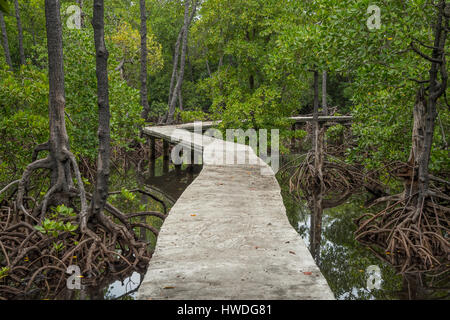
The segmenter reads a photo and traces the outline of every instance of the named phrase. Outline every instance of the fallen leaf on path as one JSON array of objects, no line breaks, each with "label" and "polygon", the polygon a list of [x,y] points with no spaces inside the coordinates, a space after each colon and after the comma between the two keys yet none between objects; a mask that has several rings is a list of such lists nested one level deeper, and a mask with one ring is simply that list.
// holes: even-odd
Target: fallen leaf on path
[{"label": "fallen leaf on path", "polygon": [[312,275],[312,272],[303,272],[305,276],[306,275]]},{"label": "fallen leaf on path", "polygon": [[293,251],[289,251],[290,254],[295,254],[293,255],[297,254]]}]

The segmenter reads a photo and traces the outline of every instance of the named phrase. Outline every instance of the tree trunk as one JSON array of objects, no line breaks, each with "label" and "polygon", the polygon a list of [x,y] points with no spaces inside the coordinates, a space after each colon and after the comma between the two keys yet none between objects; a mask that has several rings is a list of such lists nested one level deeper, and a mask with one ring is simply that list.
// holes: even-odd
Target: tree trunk
[{"label": "tree trunk", "polygon": [[[447,88],[447,81],[448,77],[445,53],[445,45],[449,28],[449,16],[445,13],[450,7],[445,0],[441,0],[437,6],[438,9],[436,23],[434,27],[434,41],[433,50],[431,56],[431,65],[429,73],[430,77],[429,81],[428,96],[426,98],[421,88],[419,94],[421,104],[416,103],[415,110],[414,129],[418,129],[413,134],[413,146],[411,152],[410,162],[414,160],[414,167],[418,167],[418,188],[419,196],[417,202],[417,210],[415,215],[413,221],[417,220],[426,199],[429,195],[429,166],[434,134],[435,122],[437,115],[437,111],[436,107],[438,99],[444,94]],[[439,84],[439,75],[440,74],[441,81]]]},{"label": "tree trunk", "polygon": [[140,79],[141,85],[140,89],[141,99],[141,103],[143,110],[141,116],[143,119],[147,120],[150,111],[148,99],[147,74],[148,74],[147,69],[147,58],[148,54],[147,47],[147,20],[146,7],[145,0],[140,0],[140,6],[141,28],[140,32],[141,34],[141,62]]},{"label": "tree trunk", "polygon": [[[434,43],[431,57],[421,54],[422,57],[426,57],[431,63],[429,74],[429,81],[428,96],[423,88],[420,88],[418,93],[414,111],[413,142],[409,160],[409,164],[414,170],[410,177],[410,181],[405,187],[405,192],[406,196],[418,193],[418,197],[413,200],[416,207],[416,213],[413,217],[414,222],[418,219],[425,203],[425,199],[430,196],[429,191],[429,164],[432,147],[437,111],[436,105],[439,98],[444,94],[447,87],[448,76],[446,66],[445,47],[449,25],[449,18],[445,13],[450,7],[445,0],[441,0],[437,6],[438,9],[436,22],[434,28]],[[441,82],[439,84],[439,73]],[[416,52],[420,53],[415,47]]]},{"label": "tree trunk", "polygon": [[80,11],[81,17],[80,16],[81,21],[81,27],[84,28],[85,26],[84,19],[85,15],[83,11],[83,0],[77,0],[77,3],[79,7],[81,12]]},{"label": "tree trunk", "polygon": [[175,84],[175,79],[177,78],[177,74],[179,58],[179,51],[181,43],[181,40],[183,36],[184,26],[180,30],[175,46],[173,61],[173,68],[170,85],[169,92],[168,106],[170,107],[171,100],[174,93],[173,92],[173,88]]},{"label": "tree trunk", "polygon": [[314,76],[313,81],[313,94],[314,98],[313,105],[313,119],[314,131],[313,142],[312,144],[314,149],[316,149],[317,139],[318,135],[317,134],[319,130],[318,114],[319,104],[319,74],[317,70],[314,70],[313,73]]},{"label": "tree trunk", "polygon": [[186,57],[187,45],[189,30],[190,25],[195,14],[197,5],[197,1],[195,0],[193,1],[193,5],[190,17],[189,14],[189,8],[190,2],[189,0],[185,0],[185,7],[184,24],[182,34],[182,45],[180,61],[180,67],[176,84],[169,106],[169,110],[167,120],[168,125],[174,123],[174,115],[176,106],[176,102],[179,95],[181,95],[182,81],[183,83],[184,76]]},{"label": "tree trunk", "polygon": [[322,101],[323,115],[326,116],[328,115],[327,96],[327,71],[323,71],[322,78]]},{"label": "tree trunk", "polygon": [[318,197],[318,201],[321,203],[322,194],[323,190],[323,171],[322,173],[324,158],[324,127],[320,124],[318,120],[319,114],[318,110],[319,108],[319,75],[318,71],[314,71],[314,112],[313,116],[314,128],[314,138],[313,136],[314,144],[313,142],[314,150],[314,163],[315,173],[317,181],[317,192],[319,193]]},{"label": "tree trunk", "polygon": [[48,52],[49,78],[49,117],[50,137],[49,142],[50,156],[53,157],[55,162],[65,158],[63,149],[68,148],[68,137],[65,124],[65,91],[63,53],[62,30],[60,12],[60,0],[45,0],[46,19],[47,41]]},{"label": "tree trunk", "polygon": [[212,74],[211,71],[209,64],[208,58],[206,58],[206,66],[209,78],[210,76],[210,79]]},{"label": "tree trunk", "polygon": [[[49,142],[38,146],[33,154],[33,158],[37,158],[37,152],[46,150],[50,153],[47,158],[37,160],[30,164],[25,171],[19,184],[17,199],[17,207],[25,213],[29,215],[23,203],[23,199],[28,182],[32,172],[40,168],[50,169],[51,173],[51,181],[50,188],[44,197],[39,209],[41,218],[45,215],[48,204],[51,201],[56,204],[64,203],[67,196],[74,188],[72,180],[71,167],[73,168],[79,187],[78,192],[81,199],[81,204],[80,221],[86,214],[87,210],[87,206],[83,183],[81,177],[75,157],[69,150],[69,142],[65,124],[65,98],[64,77],[63,54],[62,31],[60,12],[60,0],[45,0],[45,9],[48,56],[49,102]],[[33,211],[33,215],[37,213]]]},{"label": "tree trunk", "polygon": [[94,31],[94,38],[96,53],[96,69],[97,83],[98,105],[99,125],[98,129],[99,147],[97,163],[97,176],[95,189],[92,200],[91,209],[92,216],[99,216],[105,206],[108,196],[108,183],[110,171],[110,114],[109,101],[108,72],[107,67],[109,54],[106,47],[104,37],[104,0],[94,0],[93,18],[92,23]]},{"label": "tree trunk", "polygon": [[9,47],[9,45],[6,27],[3,14],[0,10],[0,26],[2,34],[2,45],[3,45],[6,62],[9,66],[11,70],[13,69],[12,64]]},{"label": "tree trunk", "polygon": [[20,15],[20,10],[18,0],[14,0],[15,10],[15,14],[17,22],[18,37],[19,45],[19,49],[20,61],[21,65],[25,65],[26,61],[25,62],[25,57],[23,43],[23,32]]},{"label": "tree trunk", "polygon": [[423,152],[424,148],[424,141],[423,141],[425,129],[426,103],[426,99],[424,89],[420,88],[417,94],[416,100],[413,111],[413,120],[412,141],[412,145],[408,162],[410,169],[406,172],[402,173],[406,178],[404,186],[405,190],[405,196],[408,197],[416,193],[418,188],[417,181],[417,176],[418,160]]},{"label": "tree trunk", "polygon": [[[445,91],[447,87],[447,73],[445,59],[445,45],[448,27],[448,18],[445,19],[444,26],[443,22],[446,4],[445,0],[441,0],[441,7],[439,11],[434,34],[435,38],[434,47],[432,54],[432,59],[442,61],[442,63],[432,62],[431,67],[429,72],[430,76],[430,82],[428,102],[426,108],[426,113],[423,151],[419,159],[419,182],[421,195],[425,196],[428,190],[429,180],[429,163],[434,134],[435,120],[437,116],[436,104],[438,99]],[[442,83],[438,83],[438,74],[441,67],[441,71]]]}]

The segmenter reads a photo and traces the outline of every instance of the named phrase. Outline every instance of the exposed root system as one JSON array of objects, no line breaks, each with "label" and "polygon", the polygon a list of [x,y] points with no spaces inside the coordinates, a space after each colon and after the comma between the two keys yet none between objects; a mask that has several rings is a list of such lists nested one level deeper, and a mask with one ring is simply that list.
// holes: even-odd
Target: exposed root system
[{"label": "exposed root system", "polygon": [[355,221],[359,227],[356,233],[356,239],[370,248],[380,258],[390,263],[402,273],[430,272],[434,274],[448,273],[450,247],[449,238],[449,223],[450,219],[449,198],[436,190],[417,205],[413,205],[417,197],[416,193],[406,198],[403,194],[379,199],[376,203],[386,203],[386,208],[375,214],[367,213]]},{"label": "exposed root system", "polygon": [[[92,218],[88,223],[88,232],[83,232],[80,227],[73,231],[67,230],[46,231],[38,230],[42,223],[41,220],[27,214],[30,204],[34,203],[30,198],[26,198],[24,205],[25,210],[18,210],[15,201],[11,201],[7,207],[5,200],[0,210],[0,300],[20,299],[53,298],[57,297],[67,289],[67,279],[71,276],[67,272],[69,266],[74,265],[80,268],[83,286],[94,287],[100,284],[107,277],[119,277],[127,274],[131,271],[144,271],[147,266],[152,254],[149,248],[149,243],[137,234],[137,230],[147,229],[157,237],[159,230],[141,221],[141,217],[152,216],[164,220],[166,215],[159,212],[142,212],[126,214],[109,204],[104,208],[110,215],[102,215],[102,222]],[[72,225],[77,225],[80,216],[53,216],[52,220],[66,225],[69,221]],[[88,200],[91,195],[87,193]]]}]

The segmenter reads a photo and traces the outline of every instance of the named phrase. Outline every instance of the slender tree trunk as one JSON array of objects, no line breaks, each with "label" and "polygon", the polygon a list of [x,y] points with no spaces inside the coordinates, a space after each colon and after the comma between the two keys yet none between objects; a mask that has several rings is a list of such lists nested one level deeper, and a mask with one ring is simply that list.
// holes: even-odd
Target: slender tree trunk
[{"label": "slender tree trunk", "polygon": [[0,10],[0,26],[2,34],[2,44],[4,49],[5,59],[6,57],[6,62],[9,66],[11,70],[13,69],[12,64],[9,47],[8,37],[7,34],[6,25],[4,19],[3,13]]},{"label": "slender tree trunk", "polygon": [[208,58],[206,58],[206,66],[209,77],[211,77],[212,73],[211,75],[211,71],[209,63]]},{"label": "slender tree trunk", "polygon": [[68,147],[68,137],[65,124],[65,87],[64,76],[63,53],[62,30],[60,12],[60,0],[45,0],[48,55],[49,65],[49,117],[50,137],[49,141],[50,149],[50,153],[56,160],[63,155],[63,149]]},{"label": "slender tree trunk", "polygon": [[317,140],[317,134],[319,130],[318,114],[319,104],[319,74],[317,70],[314,70],[313,73],[313,100],[314,98],[313,105],[313,120],[314,130],[313,145],[314,149],[316,148]]},{"label": "slender tree trunk", "polygon": [[96,69],[97,83],[98,105],[99,125],[98,129],[99,147],[97,163],[97,177],[95,189],[92,200],[91,211],[94,216],[99,216],[105,206],[108,196],[108,183],[110,171],[110,118],[108,72],[107,67],[109,54],[106,47],[104,37],[104,0],[94,0],[94,5],[92,25],[94,30],[94,38],[96,53]]},{"label": "slender tree trunk", "polygon": [[313,256],[318,264],[320,260],[320,248],[322,223],[324,187],[323,178],[323,165],[324,157],[323,159],[324,147],[324,127],[319,122],[319,73],[316,69],[314,72],[314,109],[313,113],[314,131],[314,144],[313,142],[314,150],[314,166],[316,183],[314,187],[315,189],[313,193],[313,204],[311,232],[311,249],[313,253]]},{"label": "slender tree trunk", "polygon": [[[181,43],[180,71],[175,71],[178,75],[176,80],[176,84],[173,90],[173,93],[170,98],[168,114],[166,123],[172,124],[174,120],[174,116],[176,104],[176,101],[178,97],[178,92],[181,85],[182,78],[184,74],[184,61],[183,57],[185,53],[185,40],[187,43],[187,37],[188,35],[187,28],[189,17],[189,12],[190,0],[185,0],[185,4],[184,21],[183,26],[180,32],[181,38],[180,37]],[[176,61],[178,61],[179,57],[175,57]],[[177,47],[174,51],[177,52]],[[178,62],[175,63],[178,64]]]},{"label": "slender tree trunk", "polygon": [[85,26],[84,20],[85,16],[84,12],[83,11],[83,0],[77,0],[77,3],[81,11],[81,27],[84,28]]},{"label": "slender tree trunk", "polygon": [[[442,61],[442,63],[432,62],[429,73],[430,77],[430,83],[425,123],[424,149],[419,159],[419,176],[420,190],[422,195],[426,194],[428,190],[429,180],[429,163],[432,147],[435,124],[435,120],[437,116],[437,112],[436,107],[437,101],[447,88],[447,76],[445,50],[446,39],[449,26],[448,21],[448,17],[444,18],[446,6],[450,7],[450,4],[446,4],[446,0],[441,0],[440,3],[441,8],[439,10],[434,33],[435,40],[434,43],[434,48],[432,52],[432,58],[436,61]],[[442,83],[438,83],[438,76],[440,70],[441,72]]]},{"label": "slender tree trunk", "polygon": [[[47,35],[49,93],[49,141],[36,147],[33,153],[33,162],[29,164],[23,174],[18,187],[16,203],[17,208],[31,217],[40,214],[41,220],[45,216],[49,202],[55,205],[68,202],[73,192],[77,193],[80,197],[81,202],[80,221],[83,230],[86,226],[87,204],[86,196],[81,176],[75,156],[69,150],[69,141],[65,124],[65,99],[64,76],[62,30],[59,0],[45,0],[46,31]],[[50,170],[50,187],[39,206],[35,208],[31,215],[24,206],[24,198],[32,171],[42,168]],[[48,150],[48,157],[36,161],[38,152]],[[74,188],[71,169],[73,169],[78,185],[78,189]]]},{"label": "slender tree trunk", "polygon": [[327,96],[327,71],[325,70],[322,75],[322,103],[323,113],[326,117],[328,115]]},{"label": "slender tree trunk", "polygon": [[171,79],[170,83],[168,101],[167,105],[168,107],[167,111],[161,120],[161,122],[167,122],[171,103],[173,95],[174,95],[174,89],[175,81],[178,77],[177,74],[178,74],[179,52],[180,47],[184,29],[184,24],[182,28],[181,28],[176,41],[175,46],[173,58],[173,67]]},{"label": "slender tree trunk", "polygon": [[147,46],[147,20],[146,7],[145,0],[140,0],[140,6],[141,28],[140,32],[141,34],[141,64],[140,77],[141,87],[140,85],[141,103],[143,109],[141,117],[147,121],[150,110],[148,99],[148,95],[147,78],[148,74],[147,69],[147,59],[148,55]]},{"label": "slender tree trunk", "polygon": [[322,170],[323,166],[324,140],[324,127],[320,124],[318,119],[319,115],[318,108],[319,110],[319,75],[318,71],[314,71],[314,112],[313,116],[314,128],[314,135],[313,139],[314,153],[315,154],[314,159],[315,163],[314,164],[317,180],[317,185],[320,195],[318,195],[318,200],[321,204],[322,200],[323,178],[323,174]]},{"label": "slender tree trunk", "polygon": [[437,6],[438,9],[436,22],[434,28],[434,43],[431,57],[429,59],[431,63],[429,74],[429,81],[428,96],[423,88],[419,89],[414,109],[413,143],[410,156],[409,163],[417,172],[411,173],[411,181],[405,185],[405,195],[412,195],[418,192],[418,196],[414,202],[417,209],[412,221],[416,221],[419,217],[427,197],[429,197],[429,164],[432,148],[435,125],[435,121],[437,116],[437,101],[446,91],[448,78],[445,51],[446,40],[449,28],[449,17],[445,12],[449,10],[450,6],[445,0],[441,0]]},{"label": "slender tree trunk", "polygon": [[166,122],[170,124],[174,122],[174,115],[176,106],[176,102],[178,97],[181,93],[182,84],[184,77],[186,58],[187,45],[189,30],[189,28],[196,11],[197,1],[193,0],[193,5],[190,17],[189,14],[190,0],[185,0],[185,8],[184,23],[182,35],[182,45],[180,61],[180,71],[179,69],[176,85],[174,89],[169,106],[169,110]]},{"label": "slender tree trunk", "polygon": [[175,46],[173,61],[173,68],[170,85],[169,92],[168,106],[170,107],[170,105],[174,92],[173,93],[173,88],[175,84],[175,80],[177,79],[179,58],[179,53],[181,42],[183,36],[184,26],[180,30]]},{"label": "slender tree trunk", "polygon": [[[323,115],[326,116],[328,115],[327,94],[327,72],[325,69],[322,74],[322,105]],[[327,144],[325,134],[325,127],[322,128],[323,132],[322,134],[323,136],[322,140],[323,144],[322,149],[323,147],[323,152],[326,152],[327,148]]]},{"label": "slender tree trunk", "polygon": [[20,15],[20,10],[18,0],[14,0],[15,10],[15,14],[17,22],[18,38],[19,43],[19,47],[20,61],[21,65],[24,65],[26,63],[25,58],[23,43],[23,32]]}]

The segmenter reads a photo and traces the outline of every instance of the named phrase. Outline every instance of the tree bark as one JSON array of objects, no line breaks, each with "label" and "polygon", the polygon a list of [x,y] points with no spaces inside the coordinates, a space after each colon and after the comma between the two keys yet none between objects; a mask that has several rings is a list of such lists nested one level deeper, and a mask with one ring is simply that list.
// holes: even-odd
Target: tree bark
[{"label": "tree bark", "polygon": [[81,22],[81,27],[84,28],[85,26],[84,20],[85,16],[85,13],[83,11],[83,0],[77,0],[77,3],[81,11],[81,18],[80,16]]},{"label": "tree bark", "polygon": [[[35,217],[39,216],[43,219],[47,211],[48,204],[58,205],[62,203],[70,205],[71,194],[76,193],[80,196],[81,208],[79,216],[82,229],[86,229],[87,202],[83,183],[75,156],[69,150],[69,141],[65,124],[65,97],[62,30],[59,0],[45,0],[46,31],[47,35],[49,94],[49,142],[37,146],[33,153],[33,162],[26,167],[19,184],[16,201],[16,207],[31,218],[38,222]],[[31,215],[24,204],[24,197],[32,173],[39,169],[45,169],[50,170],[50,187],[39,206],[35,207]],[[46,150],[49,154],[46,158],[36,160],[38,152]],[[78,184],[78,189],[75,189],[72,179],[72,168]]]},{"label": "tree bark", "polygon": [[186,58],[187,45],[189,30],[189,28],[195,14],[197,5],[197,1],[193,0],[193,5],[191,15],[189,15],[190,0],[185,0],[185,4],[184,25],[180,34],[182,33],[182,44],[180,62],[180,69],[178,73],[177,81],[171,97],[167,119],[167,124],[172,124],[174,121],[174,115],[176,106],[176,102],[178,97],[181,93],[182,84],[184,77]]},{"label": "tree bark", "polygon": [[3,45],[6,62],[9,66],[11,70],[13,69],[12,64],[9,47],[9,45],[6,27],[3,14],[0,10],[0,26],[2,34],[2,45]]},{"label": "tree bark", "polygon": [[60,0],[46,0],[45,2],[48,55],[49,65],[49,117],[50,137],[49,141],[50,153],[57,159],[61,158],[63,151],[62,149],[68,147],[68,136],[66,131],[64,110],[65,108],[65,92],[64,75],[63,54],[62,31],[60,12]]},{"label": "tree bark", "polygon": [[147,59],[148,55],[147,46],[147,20],[146,7],[145,0],[140,0],[140,6],[141,28],[140,32],[141,36],[141,62],[140,79],[141,85],[140,89],[141,99],[141,104],[143,108],[141,115],[143,119],[147,120],[150,110],[148,99],[148,95],[147,78],[148,74],[147,67]]},{"label": "tree bark", "polygon": [[321,204],[322,199],[323,185],[323,171],[322,173],[324,158],[324,128],[319,122],[319,116],[318,112],[319,106],[319,73],[316,69],[314,72],[314,111],[313,115],[314,131],[313,143],[314,149],[314,163],[315,173],[317,180],[317,184],[318,200]]},{"label": "tree bark", "polygon": [[91,209],[92,216],[99,216],[105,206],[108,196],[108,183],[110,171],[110,118],[109,95],[108,72],[107,67],[109,54],[105,45],[104,32],[104,0],[94,0],[93,17],[92,23],[94,31],[94,38],[96,53],[96,68],[97,84],[98,106],[99,124],[98,129],[99,147],[97,163],[97,176],[95,190],[92,198]]},{"label": "tree bark", "polygon": [[[430,83],[428,101],[426,108],[425,130],[424,139],[424,149],[419,159],[419,181],[421,196],[425,196],[428,191],[429,181],[429,162],[430,158],[434,132],[435,122],[437,115],[436,105],[437,101],[447,88],[447,76],[445,50],[445,46],[448,29],[448,17],[444,18],[447,4],[445,0],[441,0],[434,32],[434,48],[432,54],[432,58],[436,61],[442,61],[442,63],[432,62],[431,67],[429,72],[430,76]],[[442,83],[438,83],[438,76],[440,70],[441,72]]]},{"label": "tree bark", "polygon": [[313,119],[314,131],[313,144],[313,148],[315,148],[317,140],[317,135],[319,128],[318,116],[319,102],[319,74],[317,70],[313,70]]},{"label": "tree bark", "polygon": [[173,88],[175,84],[175,79],[178,79],[177,74],[179,59],[179,51],[181,43],[181,40],[183,36],[184,26],[183,26],[180,31],[176,42],[175,47],[173,59],[173,68],[170,85],[169,92],[168,106],[170,107],[170,102],[171,104],[173,93],[174,95]]},{"label": "tree bark", "polygon": [[328,115],[327,96],[327,71],[325,70],[322,75],[322,101],[323,115],[326,116]]},{"label": "tree bark", "polygon": [[18,0],[14,0],[15,9],[15,13],[17,24],[18,36],[19,46],[20,64],[23,65],[26,63],[25,58],[23,43],[23,32],[20,15],[20,10]]},{"label": "tree bark", "polygon": [[[421,213],[427,197],[429,197],[429,164],[432,148],[435,125],[435,121],[437,116],[437,100],[444,94],[447,87],[448,78],[445,51],[446,40],[449,27],[449,16],[445,13],[450,7],[445,0],[440,0],[437,6],[437,18],[434,27],[434,43],[430,62],[428,95],[422,86],[418,92],[414,110],[413,141],[409,160],[409,164],[413,171],[408,173],[410,180],[405,183],[405,196],[411,196],[418,193],[418,195],[413,202],[417,209],[412,221],[417,220]],[[420,54],[416,48],[416,52]]]}]

